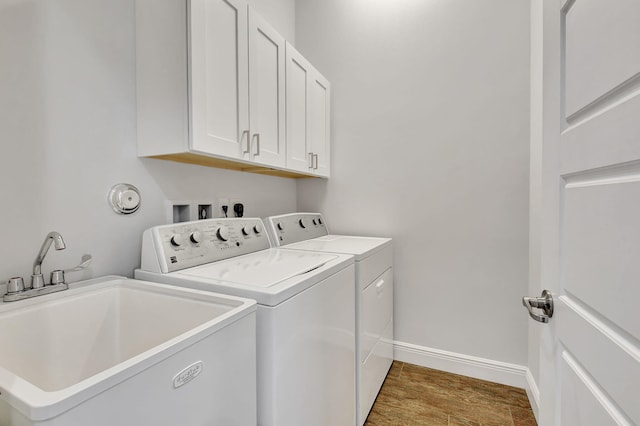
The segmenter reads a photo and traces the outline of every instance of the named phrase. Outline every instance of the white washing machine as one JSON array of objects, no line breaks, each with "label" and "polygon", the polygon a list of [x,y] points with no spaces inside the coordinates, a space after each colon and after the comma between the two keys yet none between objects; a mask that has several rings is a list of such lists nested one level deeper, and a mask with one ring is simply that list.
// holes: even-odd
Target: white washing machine
[{"label": "white washing machine", "polygon": [[261,220],[250,218],[229,218],[195,221],[154,227],[143,233],[141,268],[135,271],[136,278],[179,286],[255,299],[258,303],[256,322],[257,346],[257,382],[258,424],[267,426],[334,425],[354,425],[356,421],[355,394],[355,313],[354,256],[272,248]]},{"label": "white washing machine", "polygon": [[273,216],[266,219],[267,225],[276,245],[290,249],[315,251],[325,253],[337,253],[354,255],[356,271],[356,349],[358,356],[356,364],[357,390],[357,425],[363,425],[371,409],[393,360],[393,291],[392,240],[388,238],[378,238],[335,235],[330,235],[323,217],[317,213],[294,213],[285,215]]}]

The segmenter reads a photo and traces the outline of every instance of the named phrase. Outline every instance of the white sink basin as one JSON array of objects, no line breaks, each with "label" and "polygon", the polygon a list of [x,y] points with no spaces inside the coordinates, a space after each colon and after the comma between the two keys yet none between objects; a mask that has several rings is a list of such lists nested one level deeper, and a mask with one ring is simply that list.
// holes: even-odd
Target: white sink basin
[{"label": "white sink basin", "polygon": [[[233,403],[227,389],[214,389],[237,377],[223,378],[218,364],[222,363],[227,371],[235,370],[228,363],[242,363],[236,368],[248,371],[249,377],[239,379],[248,389],[234,397],[244,410],[252,406],[244,394],[255,395],[255,301],[118,277],[107,277],[71,285],[68,291],[0,305],[0,424],[33,424],[36,420],[45,425],[100,424],[101,416],[106,424],[213,424],[214,416],[227,420],[227,413],[203,413],[186,423],[184,409],[189,410],[195,397],[211,408],[211,396],[218,391],[224,401],[219,410],[228,410]],[[251,424],[251,417],[235,422],[225,420],[225,424]],[[113,412],[133,410],[119,416]],[[140,421],[131,416],[140,412]],[[152,401],[145,403],[145,395]]]}]

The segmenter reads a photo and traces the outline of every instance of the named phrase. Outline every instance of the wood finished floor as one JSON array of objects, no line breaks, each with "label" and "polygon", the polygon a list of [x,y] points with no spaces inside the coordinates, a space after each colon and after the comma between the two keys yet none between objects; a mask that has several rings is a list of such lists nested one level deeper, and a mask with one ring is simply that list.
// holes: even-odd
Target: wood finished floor
[{"label": "wood finished floor", "polygon": [[523,389],[498,384],[400,362],[394,361],[364,426],[412,426],[416,425],[453,426],[537,426],[535,419],[526,394]]}]

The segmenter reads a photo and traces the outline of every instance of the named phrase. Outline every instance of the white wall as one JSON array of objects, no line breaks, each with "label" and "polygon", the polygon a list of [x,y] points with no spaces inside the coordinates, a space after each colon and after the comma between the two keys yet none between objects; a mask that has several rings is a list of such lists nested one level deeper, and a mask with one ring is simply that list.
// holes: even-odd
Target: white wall
[{"label": "white wall", "polygon": [[[528,3],[523,0],[466,1],[462,0],[297,0],[256,0],[252,5],[304,54],[333,82],[333,176],[329,181],[303,180],[297,185],[299,209],[325,211],[333,231],[392,236],[396,241],[396,334],[399,341],[520,364],[526,363],[526,317],[518,299],[527,292],[528,54]],[[50,253],[43,270],[73,266],[85,252],[95,255],[91,269],[77,278],[114,273],[128,275],[139,262],[140,232],[165,220],[165,199],[240,197],[248,203],[247,215],[264,216],[296,209],[296,181],[135,157],[134,0],[0,0],[0,187],[3,240],[0,251],[0,281],[14,275],[28,276],[45,233],[57,229],[66,239],[68,250]],[[105,202],[108,189],[117,182],[131,182],[142,191],[143,207],[133,216],[116,216]]]},{"label": "white wall", "polygon": [[287,40],[293,44],[295,43],[295,0],[249,0],[249,4],[261,15]]},{"label": "white wall", "polygon": [[[291,211],[296,207],[296,184],[294,180],[146,159],[136,158],[135,57],[134,0],[0,0],[0,184],[2,236],[0,264],[0,281],[15,275],[29,277],[34,259],[47,232],[57,230],[63,235],[68,248],[60,252],[50,252],[43,266],[43,271],[74,266],[85,252],[95,257],[90,270],[69,278],[76,279],[115,273],[130,276],[139,263],[141,234],[144,229],[165,222],[165,199],[215,200],[219,197],[238,197],[247,203],[246,216],[263,216]],[[142,208],[131,216],[117,216],[106,203],[109,188],[120,181],[136,185],[142,192]],[[292,37],[294,31],[292,0],[256,0],[260,12]]]},{"label": "white wall", "polygon": [[332,177],[329,181],[307,180],[298,181],[298,209],[324,212],[333,232],[389,236],[395,239],[395,298],[396,341],[522,365],[527,363],[527,316],[519,300],[528,290],[528,236],[529,2],[525,0],[349,0],[297,0],[296,5],[296,46],[332,83]]},{"label": "white wall", "polygon": [[[531,38],[531,64],[530,72],[531,76],[530,107],[530,190],[529,213],[529,275],[528,296],[537,296],[541,293],[542,233],[542,183],[543,141],[542,134],[543,112],[543,59],[542,51],[543,39],[542,28],[543,10],[542,3],[533,1],[531,5],[531,24],[530,28]],[[536,384],[539,382],[540,372],[540,328],[546,326],[530,319],[528,325],[528,367]]]}]

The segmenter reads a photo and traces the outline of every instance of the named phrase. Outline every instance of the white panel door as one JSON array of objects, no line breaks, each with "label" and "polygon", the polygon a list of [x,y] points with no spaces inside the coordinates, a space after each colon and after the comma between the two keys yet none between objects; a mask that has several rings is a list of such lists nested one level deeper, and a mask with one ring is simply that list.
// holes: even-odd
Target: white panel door
[{"label": "white panel door", "polygon": [[[547,288],[554,294],[555,312],[549,323],[540,327],[540,425],[591,425],[640,424],[640,310],[636,307],[640,296],[640,22],[640,2],[636,0],[545,0],[532,3],[533,88],[540,82],[540,93],[532,92],[534,135],[539,134],[542,141],[541,288]],[[540,112],[538,124],[535,119],[536,107]]]},{"label": "white panel door", "polygon": [[307,107],[310,103],[309,90],[311,78],[311,64],[287,42],[286,49],[286,109],[287,119],[286,124],[287,168],[308,173],[311,169],[313,160],[310,145]]},{"label": "white panel door", "polygon": [[283,167],[286,161],[285,128],[285,40],[261,17],[254,10],[249,9],[249,78],[251,147],[249,155],[249,159],[268,165]]},{"label": "white panel door", "polygon": [[309,172],[325,177],[329,177],[330,165],[330,83],[298,52],[287,42],[286,59],[286,96],[287,132],[286,136],[287,150],[287,167],[298,171]]},{"label": "white panel door", "polygon": [[190,21],[190,48],[189,55],[191,112],[191,150],[234,158],[242,158],[242,150],[246,151],[249,143],[248,100],[248,56],[247,3],[242,0],[191,0],[189,13]]},{"label": "white panel door", "polygon": [[330,85],[328,81],[316,71],[312,75],[310,90],[309,119],[309,135],[311,150],[313,157],[313,172],[325,177],[329,177],[330,171]]}]

